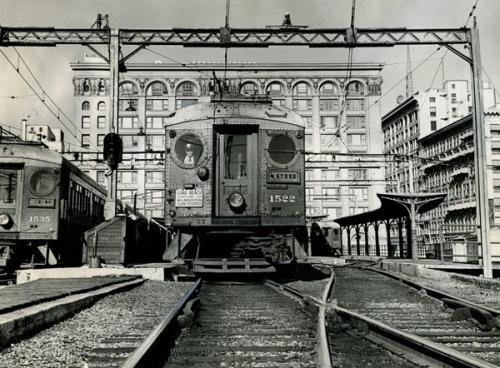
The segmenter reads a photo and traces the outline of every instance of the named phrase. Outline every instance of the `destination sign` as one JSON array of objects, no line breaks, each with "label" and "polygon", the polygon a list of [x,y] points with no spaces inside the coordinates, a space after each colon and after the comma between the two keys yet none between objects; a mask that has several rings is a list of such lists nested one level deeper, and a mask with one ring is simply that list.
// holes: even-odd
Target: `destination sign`
[{"label": "destination sign", "polygon": [[175,207],[203,207],[203,194],[200,188],[194,189],[177,189],[175,197]]}]

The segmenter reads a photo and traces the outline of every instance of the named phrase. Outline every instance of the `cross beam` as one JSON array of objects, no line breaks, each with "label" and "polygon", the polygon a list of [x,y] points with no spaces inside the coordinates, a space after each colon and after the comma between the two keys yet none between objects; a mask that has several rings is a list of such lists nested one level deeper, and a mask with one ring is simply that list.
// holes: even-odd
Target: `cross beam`
[{"label": "cross beam", "polygon": [[[415,29],[397,28],[320,28],[316,29],[275,27],[269,28],[223,28],[178,28],[162,30],[146,29],[121,29],[119,37],[121,45],[175,45],[189,47],[258,47],[281,46],[336,47],[384,47],[400,45],[463,44],[469,43],[468,28]],[[15,27],[0,27],[0,46],[54,46],[60,44],[109,44],[109,29],[83,29]]]}]

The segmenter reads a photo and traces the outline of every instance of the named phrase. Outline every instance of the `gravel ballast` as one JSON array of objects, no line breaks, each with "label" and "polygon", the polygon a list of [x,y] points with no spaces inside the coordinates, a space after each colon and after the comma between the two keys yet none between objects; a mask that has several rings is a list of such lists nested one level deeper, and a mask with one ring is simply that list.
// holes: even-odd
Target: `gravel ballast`
[{"label": "gravel ballast", "polygon": [[[14,344],[0,352],[0,367],[88,367],[90,362],[98,360],[95,352],[101,350],[110,348],[110,342],[116,341],[116,347],[129,352],[122,354],[124,359],[130,354],[142,339],[146,337],[176,303],[179,298],[187,291],[191,283],[169,283],[157,281],[147,281],[146,283],[129,291],[108,296],[89,308],[68,319],[49,328],[30,338]],[[135,336],[124,343],[120,336],[129,336],[132,329]]]}]

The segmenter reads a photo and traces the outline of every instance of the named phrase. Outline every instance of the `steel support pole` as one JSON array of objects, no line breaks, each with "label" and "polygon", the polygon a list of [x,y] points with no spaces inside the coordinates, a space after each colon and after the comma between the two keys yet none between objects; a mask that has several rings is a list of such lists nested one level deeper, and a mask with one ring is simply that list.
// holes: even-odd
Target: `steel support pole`
[{"label": "steel support pole", "polygon": [[380,256],[380,248],[379,231],[379,226],[380,224],[376,222],[375,224],[374,222],[375,240],[376,256]]},{"label": "steel support pole", "polygon": [[410,204],[410,216],[408,224],[409,226],[408,243],[409,251],[411,255],[411,259],[415,260],[419,260],[419,254],[417,234],[417,224],[416,220],[417,212],[417,206],[412,199],[412,201]]},{"label": "steel support pole", "polygon": [[476,206],[476,215],[479,220],[479,234],[478,238],[481,243],[482,251],[483,277],[492,278],[492,265],[490,243],[489,215],[488,204],[487,156],[485,138],[489,135],[486,130],[484,119],[482,88],[482,73],[480,53],[479,32],[476,25],[476,20],[474,17],[474,27],[469,31],[470,37],[472,68],[473,100],[473,122],[475,153]]},{"label": "steel support pole", "polygon": [[370,255],[369,236],[368,232],[369,230],[369,225],[367,224],[364,225],[365,237],[365,255],[368,256]]},{"label": "steel support pole", "polygon": [[[115,29],[110,30],[109,51],[110,88],[109,115],[109,133],[118,133],[118,112],[119,90],[119,55],[120,49],[119,34],[119,30]],[[112,219],[116,214],[117,175],[117,171],[110,167],[109,169],[111,174],[108,177],[108,186],[107,197],[105,207],[105,219]]]}]

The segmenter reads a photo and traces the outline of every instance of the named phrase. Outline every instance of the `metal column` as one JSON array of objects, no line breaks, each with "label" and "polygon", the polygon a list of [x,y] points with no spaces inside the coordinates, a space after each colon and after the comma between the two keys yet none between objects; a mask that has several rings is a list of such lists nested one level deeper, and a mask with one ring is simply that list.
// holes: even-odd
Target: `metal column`
[{"label": "metal column", "polygon": [[482,251],[483,273],[484,277],[492,278],[492,265],[490,243],[490,232],[488,202],[488,195],[487,164],[486,159],[487,155],[485,138],[487,134],[484,120],[482,87],[481,65],[479,35],[476,23],[476,19],[474,17],[474,27],[469,32],[470,38],[472,66],[473,102],[473,122],[475,153],[475,167],[477,214],[479,221],[479,239],[481,243]]},{"label": "metal column", "polygon": [[[119,36],[120,32],[116,29],[110,30],[109,49],[110,86],[109,120],[109,133],[118,133],[118,112],[119,90],[119,61],[120,43]],[[116,213],[117,176],[117,171],[109,167],[110,173],[108,177],[108,186],[107,197],[105,207],[105,218],[110,219],[114,217]]]}]

